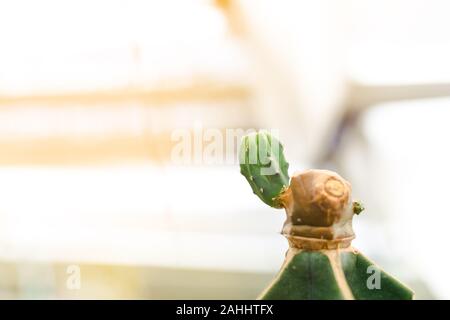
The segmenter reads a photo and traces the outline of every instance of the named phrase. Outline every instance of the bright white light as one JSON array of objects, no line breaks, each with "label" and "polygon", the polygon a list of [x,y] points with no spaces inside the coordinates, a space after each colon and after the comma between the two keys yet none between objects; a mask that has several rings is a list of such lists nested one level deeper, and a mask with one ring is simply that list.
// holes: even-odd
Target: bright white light
[{"label": "bright white light", "polygon": [[180,0],[158,1],[142,1],[138,0],[124,1],[61,1],[53,0],[33,1],[19,0],[0,3],[0,94],[16,94],[107,89],[133,85],[149,85],[160,84],[168,79],[182,81],[196,74],[209,74],[217,72],[226,78],[242,69],[242,55],[230,39],[226,37],[227,26],[221,13],[207,1],[188,1]]},{"label": "bright white light", "polygon": [[132,264],[229,270],[276,271],[282,261],[287,242],[278,232],[285,216],[281,210],[277,212],[261,203],[252,194],[250,189],[235,167],[223,168],[214,167],[208,168],[160,167],[149,165],[122,166],[54,168],[36,167],[18,167],[0,168],[2,202],[0,208],[0,257],[7,262],[21,260]]},{"label": "bright white light", "polygon": [[402,272],[407,272],[407,265],[419,272],[421,279],[431,288],[438,298],[450,298],[449,282],[450,278],[447,269],[450,259],[448,252],[448,226],[450,222],[450,210],[447,204],[450,176],[450,149],[448,141],[450,130],[448,123],[450,116],[450,99],[436,99],[387,104],[374,109],[365,116],[364,127],[371,146],[371,153],[377,156],[376,166],[380,174],[379,185],[373,186],[377,197],[386,219],[383,223],[386,232],[389,228],[391,252],[403,255],[395,258],[404,263]]}]

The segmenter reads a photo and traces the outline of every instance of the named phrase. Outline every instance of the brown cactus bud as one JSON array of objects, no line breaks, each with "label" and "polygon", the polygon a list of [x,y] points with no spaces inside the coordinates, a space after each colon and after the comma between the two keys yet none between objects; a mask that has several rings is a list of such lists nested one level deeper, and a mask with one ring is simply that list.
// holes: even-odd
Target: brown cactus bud
[{"label": "brown cactus bud", "polygon": [[295,174],[291,179],[290,185],[284,194],[280,197],[287,214],[287,218],[282,232],[288,239],[291,245],[297,247],[315,249],[329,249],[339,247],[348,247],[354,237],[354,233],[352,228],[353,206],[351,198],[351,185],[339,175],[331,171],[323,170],[309,170],[304,172]]}]

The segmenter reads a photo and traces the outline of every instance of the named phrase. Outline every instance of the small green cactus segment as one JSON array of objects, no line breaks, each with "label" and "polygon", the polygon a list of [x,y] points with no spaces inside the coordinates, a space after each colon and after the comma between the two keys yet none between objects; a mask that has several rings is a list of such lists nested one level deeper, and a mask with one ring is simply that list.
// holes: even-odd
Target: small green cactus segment
[{"label": "small green cactus segment", "polygon": [[357,201],[356,200],[353,204],[353,212],[358,215],[363,211],[365,210],[364,206],[361,202]]},{"label": "small green cactus segment", "polygon": [[288,164],[283,153],[283,148],[281,144],[275,137],[264,131],[260,131],[246,135],[242,138],[239,155],[241,172],[245,177],[251,186],[254,193],[265,203],[274,208],[280,208],[281,204],[278,200],[279,195],[289,186]]},{"label": "small green cactus segment", "polygon": [[[404,285],[381,269],[359,252],[348,251],[340,253],[335,252],[326,254],[325,251],[311,251],[301,250],[292,257],[289,262],[285,264],[272,284],[265,290],[260,299],[265,300],[341,300],[345,299],[368,300],[413,300],[414,293]],[[337,260],[329,257],[334,257],[338,253]]]}]

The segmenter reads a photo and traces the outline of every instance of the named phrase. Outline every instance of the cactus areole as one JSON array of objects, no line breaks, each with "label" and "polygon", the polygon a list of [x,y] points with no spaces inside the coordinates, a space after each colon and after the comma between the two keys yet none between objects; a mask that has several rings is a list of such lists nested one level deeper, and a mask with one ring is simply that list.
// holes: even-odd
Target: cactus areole
[{"label": "cactus areole", "polygon": [[358,214],[364,209],[361,203],[352,200],[351,184],[336,173],[326,170],[309,170],[295,174],[289,179],[287,163],[283,154],[283,148],[277,139],[266,132],[259,132],[243,136],[239,155],[241,171],[249,183],[254,193],[265,203],[275,208],[284,208],[286,212],[286,220],[281,232],[287,239],[290,246],[284,263],[276,277],[261,295],[259,299],[412,299],[414,294],[410,289],[388,274],[350,245],[355,236],[352,225],[353,214]]}]

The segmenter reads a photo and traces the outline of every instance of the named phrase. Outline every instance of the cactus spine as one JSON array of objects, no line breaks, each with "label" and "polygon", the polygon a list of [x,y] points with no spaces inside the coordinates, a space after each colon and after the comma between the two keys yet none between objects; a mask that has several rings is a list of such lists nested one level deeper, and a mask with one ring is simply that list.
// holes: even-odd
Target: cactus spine
[{"label": "cactus spine", "polygon": [[289,184],[288,165],[283,153],[283,147],[278,140],[265,131],[252,133],[243,137],[239,154],[241,172],[245,177],[252,188],[253,192],[265,203],[276,208],[281,208],[282,206],[279,200],[279,196],[286,190]]}]

